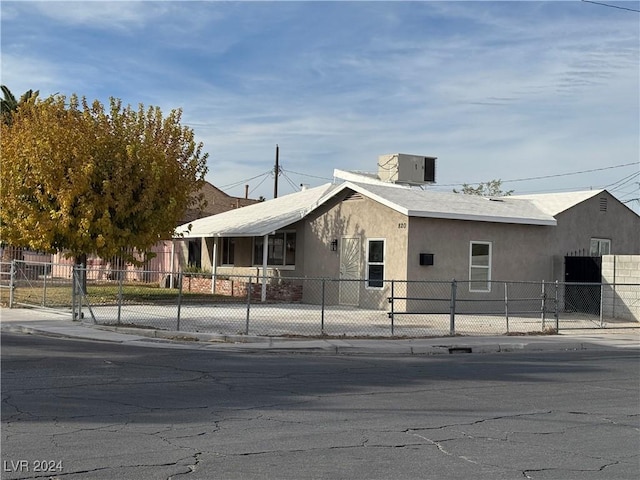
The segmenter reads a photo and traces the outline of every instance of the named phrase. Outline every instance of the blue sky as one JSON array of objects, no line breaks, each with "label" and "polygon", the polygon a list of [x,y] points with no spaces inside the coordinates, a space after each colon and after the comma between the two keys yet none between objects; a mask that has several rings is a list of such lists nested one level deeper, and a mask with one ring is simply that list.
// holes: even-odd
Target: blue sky
[{"label": "blue sky", "polygon": [[74,93],[107,103],[111,95],[128,103],[160,106],[166,114],[173,108],[183,108],[183,123],[192,127],[210,155],[208,180],[232,195],[243,196],[246,183],[253,197],[272,197],[275,145],[280,145],[280,195],[290,193],[300,184],[318,185],[332,180],[333,169],[375,171],[378,154],[399,153],[438,156],[435,189],[449,191],[461,184],[503,179],[503,189],[527,194],[606,187],[638,212],[640,207],[640,157],[640,12],[640,2],[604,2],[622,9],[580,1],[546,2],[189,2],[1,2],[1,81],[17,96],[32,88],[42,95]]}]

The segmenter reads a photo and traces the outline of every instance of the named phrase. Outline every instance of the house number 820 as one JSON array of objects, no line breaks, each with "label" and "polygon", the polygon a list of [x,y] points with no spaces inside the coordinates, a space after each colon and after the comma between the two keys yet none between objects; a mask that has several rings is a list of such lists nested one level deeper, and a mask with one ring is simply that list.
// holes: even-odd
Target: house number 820
[{"label": "house number 820", "polygon": [[406,229],[407,227],[407,223],[405,222],[402,222],[398,223],[398,228],[401,229]]}]

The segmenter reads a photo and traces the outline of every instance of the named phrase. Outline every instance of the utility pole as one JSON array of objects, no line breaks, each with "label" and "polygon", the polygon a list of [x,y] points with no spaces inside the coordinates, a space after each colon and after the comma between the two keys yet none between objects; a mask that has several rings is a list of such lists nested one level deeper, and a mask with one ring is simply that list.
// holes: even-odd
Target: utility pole
[{"label": "utility pole", "polygon": [[274,198],[278,198],[278,178],[280,173],[279,160],[279,147],[277,143],[276,145],[275,165],[274,170]]}]

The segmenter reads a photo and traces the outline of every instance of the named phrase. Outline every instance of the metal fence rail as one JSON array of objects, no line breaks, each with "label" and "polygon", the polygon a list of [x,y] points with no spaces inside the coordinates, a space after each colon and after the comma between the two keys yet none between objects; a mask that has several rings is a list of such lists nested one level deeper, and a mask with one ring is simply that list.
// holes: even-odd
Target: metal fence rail
[{"label": "metal fence rail", "polygon": [[131,326],[190,332],[284,336],[407,337],[544,333],[574,328],[621,328],[640,327],[639,318],[640,284],[594,284],[547,282],[491,282],[488,291],[473,291],[474,285],[466,281],[383,281],[381,287],[372,288],[367,280],[246,276],[223,276],[177,272],[152,272],[110,271],[108,277],[92,267],[62,270],[54,265],[31,265],[28,269],[14,262],[10,290],[14,296],[11,305],[24,305],[62,309],[71,313],[75,319],[106,325]]}]

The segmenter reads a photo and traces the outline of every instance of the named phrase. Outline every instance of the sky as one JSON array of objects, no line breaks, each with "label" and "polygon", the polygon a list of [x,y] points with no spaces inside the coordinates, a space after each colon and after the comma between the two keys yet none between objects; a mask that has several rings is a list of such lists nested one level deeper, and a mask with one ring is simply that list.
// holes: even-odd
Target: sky
[{"label": "sky", "polygon": [[333,181],[333,169],[375,172],[380,154],[402,153],[437,157],[436,183],[425,188],[446,191],[496,179],[502,180],[502,189],[524,194],[605,188],[638,213],[640,206],[640,2],[533,1],[501,2],[420,1],[326,2],[119,1],[43,2],[1,1],[1,80],[17,97],[29,89],[39,90],[40,96],[77,94],[107,104],[112,96],[130,105],[159,106],[164,113],[182,108],[182,123],[192,128],[209,155],[207,180],[231,195],[244,197],[246,184],[252,197],[273,198],[275,151],[279,145],[278,195]]}]

